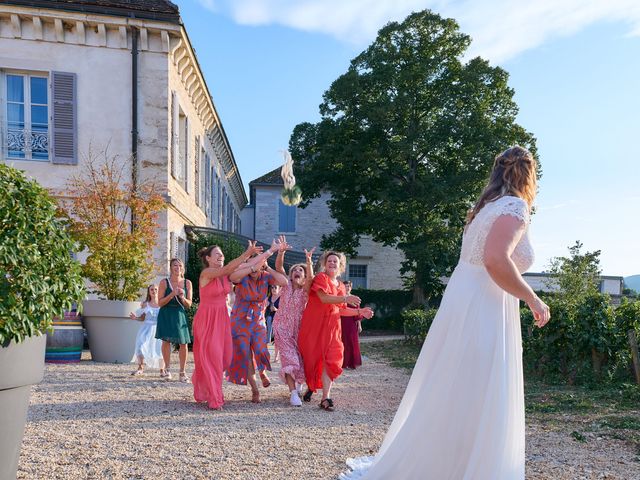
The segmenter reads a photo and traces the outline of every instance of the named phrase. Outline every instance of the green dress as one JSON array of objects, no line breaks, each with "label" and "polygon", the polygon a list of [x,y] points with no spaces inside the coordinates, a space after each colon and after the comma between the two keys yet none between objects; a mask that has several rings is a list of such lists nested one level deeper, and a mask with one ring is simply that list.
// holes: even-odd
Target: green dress
[{"label": "green dress", "polygon": [[[179,344],[189,344],[191,341],[185,307],[178,301],[177,297],[173,297],[167,304],[160,308],[158,315],[156,334],[156,338]],[[167,288],[165,295],[172,293],[171,284],[167,278]],[[185,280],[185,292],[186,290],[186,278]]]}]

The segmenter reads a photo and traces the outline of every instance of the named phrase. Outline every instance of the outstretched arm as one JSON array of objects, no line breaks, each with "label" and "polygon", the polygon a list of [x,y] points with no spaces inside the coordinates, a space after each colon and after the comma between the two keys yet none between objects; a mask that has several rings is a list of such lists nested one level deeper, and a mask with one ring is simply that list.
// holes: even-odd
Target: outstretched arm
[{"label": "outstretched arm", "polygon": [[233,283],[238,283],[246,276],[257,271],[278,248],[274,241],[269,249],[263,253],[242,264],[234,271],[229,276],[229,280]]},{"label": "outstretched arm", "polygon": [[287,243],[285,235],[279,235],[279,247],[278,254],[276,260],[276,271],[286,276],[286,272],[284,266],[284,259],[286,251],[291,248]]},{"label": "outstretched arm", "polygon": [[314,246],[310,251],[304,250],[305,255],[306,259],[307,274],[306,281],[304,287],[308,293],[313,282],[314,274],[313,267],[313,263],[312,256],[315,250]]},{"label": "outstretched arm", "polygon": [[275,284],[280,286],[283,287],[287,285],[288,281],[288,279],[286,275],[271,268],[271,267],[267,266],[266,271],[273,277],[274,281]]},{"label": "outstretched arm", "polygon": [[228,276],[235,271],[238,267],[249,259],[253,255],[262,251],[262,247],[256,246],[256,241],[249,241],[247,249],[240,256],[233,260],[232,260],[226,265],[221,268],[207,268],[203,269],[200,275],[200,284],[202,285],[207,283],[211,280],[220,277]]}]

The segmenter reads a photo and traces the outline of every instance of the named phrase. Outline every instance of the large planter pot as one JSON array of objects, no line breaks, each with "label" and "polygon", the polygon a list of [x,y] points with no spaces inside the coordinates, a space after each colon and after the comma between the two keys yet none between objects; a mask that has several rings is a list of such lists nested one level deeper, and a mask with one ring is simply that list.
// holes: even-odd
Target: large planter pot
[{"label": "large planter pot", "polygon": [[53,323],[53,331],[47,333],[47,337],[45,358],[45,362],[50,363],[75,363],[80,362],[84,341],[84,330],[81,316],[75,311],[65,311],[63,318],[54,318]]},{"label": "large planter pot", "polygon": [[129,314],[139,308],[139,302],[134,302],[103,300],[85,300],[83,304],[83,316],[92,358],[94,361],[110,363],[130,363],[135,353],[135,341],[138,330],[141,326],[141,322],[129,318]]},{"label": "large planter pot", "polygon": [[46,342],[46,335],[42,335],[28,338],[18,344],[11,342],[7,347],[0,347],[0,412],[0,479],[16,479],[18,461],[27,415],[31,385],[37,384],[42,380],[44,371],[44,358]]}]

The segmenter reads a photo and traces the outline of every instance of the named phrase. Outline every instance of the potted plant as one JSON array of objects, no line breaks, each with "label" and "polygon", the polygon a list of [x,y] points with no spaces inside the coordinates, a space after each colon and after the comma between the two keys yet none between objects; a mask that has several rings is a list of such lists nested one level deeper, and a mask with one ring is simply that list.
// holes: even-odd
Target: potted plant
[{"label": "potted plant", "polygon": [[84,169],[81,174],[70,179],[67,186],[74,193],[62,204],[70,220],[72,236],[87,250],[88,256],[82,268],[83,275],[92,283],[92,291],[99,299],[85,300],[83,304],[83,316],[93,361],[116,363],[129,363],[134,355],[136,334],[141,324],[129,318],[129,313],[138,308],[140,293],[148,284],[156,269],[152,257],[152,252],[156,243],[157,216],[164,203],[152,181],[139,182],[136,186],[125,179],[124,167],[128,162],[117,156],[109,156],[106,151],[98,157],[94,157],[90,151],[83,164]]},{"label": "potted plant", "polygon": [[46,338],[44,334],[51,324],[53,317],[61,315],[84,297],[84,285],[79,264],[69,256],[76,246],[66,229],[64,220],[58,216],[55,202],[46,190],[35,182],[27,179],[22,172],[0,163],[0,275],[0,366],[0,429],[0,478],[15,478],[26,418],[31,385],[39,383],[43,377]]}]

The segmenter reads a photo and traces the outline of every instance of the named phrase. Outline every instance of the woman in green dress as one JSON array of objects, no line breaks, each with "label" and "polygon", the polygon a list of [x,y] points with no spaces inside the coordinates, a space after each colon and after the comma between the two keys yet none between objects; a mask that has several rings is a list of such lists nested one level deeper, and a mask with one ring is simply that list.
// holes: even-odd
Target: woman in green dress
[{"label": "woman in green dress", "polygon": [[185,267],[180,259],[175,258],[170,261],[170,276],[159,283],[159,299],[158,303],[160,307],[157,324],[156,337],[162,340],[162,351],[165,368],[161,370],[160,376],[169,380],[171,379],[170,367],[171,347],[173,343],[179,344],[179,361],[180,365],[179,380],[188,383],[190,378],[185,373],[188,351],[188,345],[191,341],[187,319],[186,310],[192,305],[192,286],[190,281],[184,278]]}]

